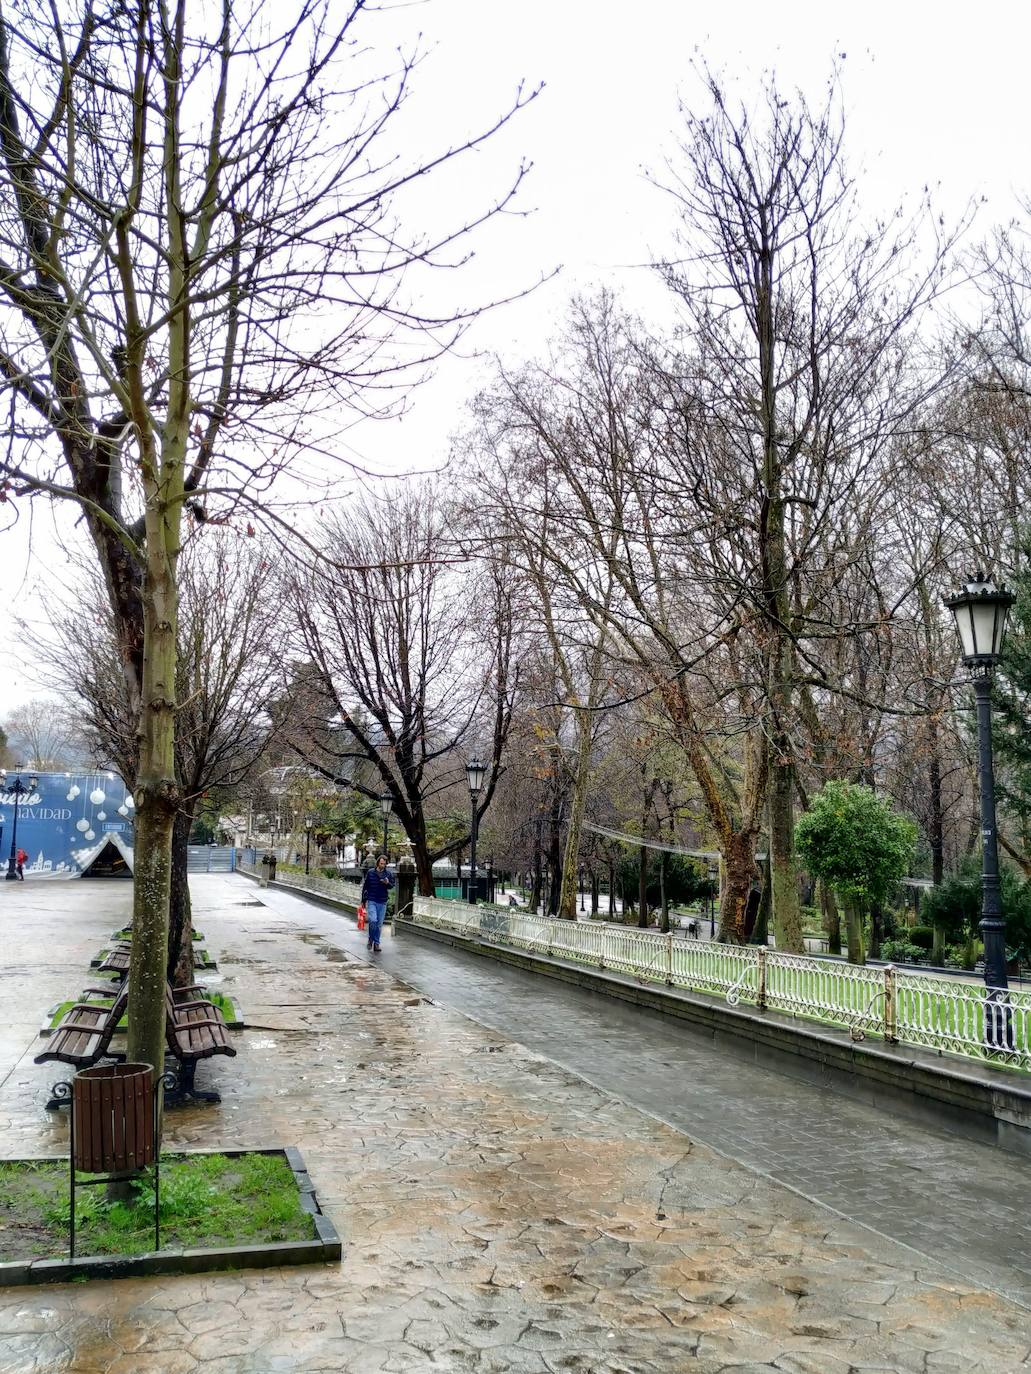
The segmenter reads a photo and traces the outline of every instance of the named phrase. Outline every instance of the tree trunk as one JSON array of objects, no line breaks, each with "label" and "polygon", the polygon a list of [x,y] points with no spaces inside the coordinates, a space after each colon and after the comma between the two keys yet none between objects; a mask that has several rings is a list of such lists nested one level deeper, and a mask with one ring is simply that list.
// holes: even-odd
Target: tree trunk
[{"label": "tree trunk", "polygon": [[616,888],[614,859],[613,861],[610,857],[608,865],[608,909],[610,918],[614,916],[615,912],[615,896]]},{"label": "tree trunk", "polygon": [[554,916],[558,915],[562,867],[561,826],[562,796],[558,786],[559,771],[557,766],[553,769],[554,787],[549,818],[549,842],[548,857],[549,879],[548,902],[548,914]]},{"label": "tree trunk", "polygon": [[649,925],[647,895],[648,869],[648,849],[642,845],[639,850],[639,874],[638,897],[639,907],[637,924],[639,928],[645,928]]},{"label": "tree trunk", "polygon": [[[795,789],[794,768],[786,752],[771,760],[768,805],[770,840],[770,873],[775,945],[778,950],[791,953],[804,953],[804,943],[797,873],[794,860],[794,821],[793,798]],[[787,739],[774,740],[772,747],[787,750],[789,746]]]},{"label": "tree trunk", "polygon": [[192,810],[181,809],[175,817],[172,839],[172,861],[167,969],[167,976],[173,987],[186,986],[194,982],[193,935],[190,891],[188,881],[188,844],[193,819]]},{"label": "tree trunk", "polygon": [[848,952],[848,962],[853,964],[866,965],[866,956],[863,935],[863,909],[857,899],[850,897],[845,900],[846,924]]},{"label": "tree trunk", "polygon": [[777,950],[804,953],[800,906],[794,860],[794,828],[793,805],[795,774],[790,728],[793,715],[793,656],[790,638],[791,612],[788,590],[788,564],[786,556],[783,442],[777,410],[775,302],[778,244],[765,230],[756,261],[755,324],[759,354],[760,406],[763,455],[759,537],[759,550],[768,636],[766,683],[770,719],[768,808],[773,921]]},{"label": "tree trunk", "polygon": [[932,716],[928,722],[930,756],[927,836],[931,854],[932,880],[936,886],[942,883],[944,876],[944,845],[945,817],[942,793],[941,761],[937,723]]},{"label": "tree trunk", "polygon": [[425,843],[419,844],[413,843],[412,850],[412,856],[416,866],[418,893],[422,896],[433,897],[435,893],[432,864]]},{"label": "tree trunk", "polygon": [[772,907],[772,885],[769,854],[762,865],[762,883],[760,900],[755,923],[750,939],[751,944],[763,946],[767,946],[768,942],[770,918]]},{"label": "tree trunk", "polygon": [[661,851],[659,865],[660,899],[660,931],[667,934],[670,930],[670,925],[666,884],[666,873],[668,856],[666,851]]},{"label": "tree trunk", "polygon": [[[174,749],[177,610],[176,562],[179,542],[179,502],[167,508],[153,489],[148,493],[146,516],[147,571],[144,595],[144,653],[134,834],[133,937],[128,984],[127,1060],[151,1065],[158,1076],[163,1068],[165,1040],[165,993],[172,866],[171,857],[174,820],[179,808]],[[175,495],[175,475],[158,489],[166,497]],[[182,469],[168,452],[164,460],[182,482]]]},{"label": "tree trunk", "polygon": [[871,925],[869,954],[871,958],[880,959],[880,954],[883,920],[883,907],[879,901],[871,901],[870,916]]},{"label": "tree trunk", "polygon": [[538,822],[534,852],[534,863],[531,888],[528,906],[528,910],[533,914],[537,914],[540,908],[543,888],[543,866],[541,826]]},{"label": "tree trunk", "polygon": [[840,915],[835,894],[833,890],[826,882],[821,880],[820,885],[820,897],[821,907],[824,914],[828,939],[828,947],[829,953],[840,956],[842,951]]},{"label": "tree trunk", "polygon": [[[577,881],[580,843],[590,777],[590,765],[593,725],[593,717],[582,711],[577,711],[578,741],[577,755],[572,785],[572,802],[566,835],[558,913],[562,919],[576,920]],[[589,702],[593,705],[596,692],[593,682]]]},{"label": "tree trunk", "polygon": [[596,871],[592,871],[590,881],[590,893],[591,905],[590,910],[592,915],[598,915],[600,903],[600,885],[598,875]]},{"label": "tree trunk", "polygon": [[746,918],[748,898],[757,875],[755,856],[757,830],[750,829],[733,833],[725,846],[722,858],[718,938],[721,942],[742,944],[746,943]]}]

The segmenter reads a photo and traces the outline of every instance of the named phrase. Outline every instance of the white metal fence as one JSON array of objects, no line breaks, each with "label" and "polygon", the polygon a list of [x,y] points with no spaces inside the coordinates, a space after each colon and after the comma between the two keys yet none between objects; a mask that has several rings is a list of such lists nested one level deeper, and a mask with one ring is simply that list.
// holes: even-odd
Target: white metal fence
[{"label": "white metal fence", "polygon": [[780,954],[760,946],[739,946],[697,941],[631,927],[616,927],[602,923],[559,920],[516,911],[415,896],[414,919],[421,924],[536,953],[540,953],[666,985],[724,996],[731,1005],[741,1001],[846,1027],[855,1040],[874,1033],[893,1043],[905,1043],[1031,1069],[1031,991],[988,991],[982,985],[897,969],[849,965],[811,955]]},{"label": "white metal fence", "polygon": [[[344,880],[330,878],[322,874],[308,874],[286,871],[280,865],[276,871],[276,883],[280,885],[309,891],[357,906],[360,899],[361,888],[359,884]],[[258,864],[239,863],[239,871],[261,878],[266,871]]]}]

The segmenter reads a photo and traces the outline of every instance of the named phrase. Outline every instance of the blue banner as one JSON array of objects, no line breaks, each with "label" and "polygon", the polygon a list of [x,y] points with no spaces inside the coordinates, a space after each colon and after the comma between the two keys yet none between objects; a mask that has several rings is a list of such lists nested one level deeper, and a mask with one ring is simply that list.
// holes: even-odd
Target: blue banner
[{"label": "blue banner", "polygon": [[[25,878],[67,878],[79,876],[103,850],[106,843],[116,840],[120,852],[131,853],[134,800],[117,774],[103,771],[83,773],[38,773],[0,770],[0,858],[6,871],[13,835],[15,804],[17,799],[17,832],[14,846],[28,855],[24,868]],[[25,786],[34,775],[37,780],[36,788],[17,797],[11,787],[19,779]]]}]

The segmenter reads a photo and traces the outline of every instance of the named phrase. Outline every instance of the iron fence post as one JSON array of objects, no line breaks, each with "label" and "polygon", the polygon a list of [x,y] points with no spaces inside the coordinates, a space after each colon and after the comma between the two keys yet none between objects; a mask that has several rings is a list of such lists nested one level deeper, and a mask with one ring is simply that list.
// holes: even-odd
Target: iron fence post
[{"label": "iron fence post", "polygon": [[766,1010],[767,980],[767,948],[762,946],[756,946],[757,962],[757,982],[756,1003],[758,1010]]},{"label": "iron fence post", "polygon": [[884,968],[884,994],[883,998],[884,1006],[884,1038],[887,1043],[897,1043],[896,993],[896,968],[890,964]]}]

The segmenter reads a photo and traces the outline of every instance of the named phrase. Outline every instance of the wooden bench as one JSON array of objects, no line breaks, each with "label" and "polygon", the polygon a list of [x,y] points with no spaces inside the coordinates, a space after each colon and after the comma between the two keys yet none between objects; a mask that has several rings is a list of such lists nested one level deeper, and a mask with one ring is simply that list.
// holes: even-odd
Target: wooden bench
[{"label": "wooden bench", "polygon": [[[124,1060],[124,1054],[110,1052],[110,1042],[127,1007],[128,991],[118,988],[113,1005],[107,1006],[92,1002],[79,1002],[69,1008],[49,1038],[46,1049],[34,1058],[36,1063],[55,1061],[69,1064],[77,1070],[92,1066],[104,1058]],[[67,1104],[69,1097],[67,1084],[54,1084],[46,1109],[51,1110]],[[103,990],[91,988],[85,991],[92,993]]]},{"label": "wooden bench", "polygon": [[230,1041],[229,1033],[222,1013],[212,1002],[203,999],[181,1000],[184,994],[206,991],[200,984],[174,989],[166,984],[166,1042],[168,1050],[179,1066],[177,1087],[174,1097],[216,1103],[222,1101],[218,1092],[197,1090],[193,1084],[197,1065],[200,1060],[219,1054],[236,1056],[237,1051]]},{"label": "wooden bench", "polygon": [[128,977],[131,957],[131,944],[127,942],[120,942],[111,949],[98,967],[99,972],[114,972],[123,980]]}]

